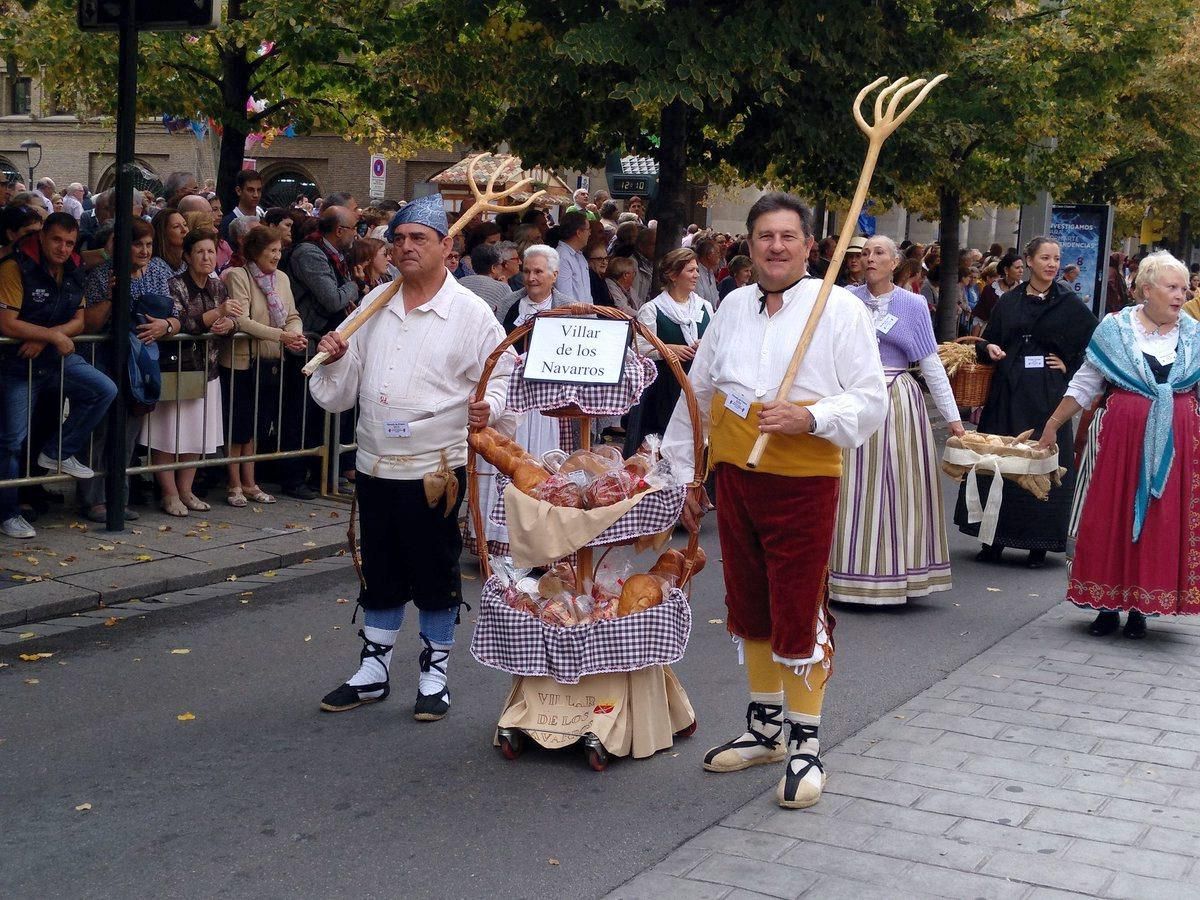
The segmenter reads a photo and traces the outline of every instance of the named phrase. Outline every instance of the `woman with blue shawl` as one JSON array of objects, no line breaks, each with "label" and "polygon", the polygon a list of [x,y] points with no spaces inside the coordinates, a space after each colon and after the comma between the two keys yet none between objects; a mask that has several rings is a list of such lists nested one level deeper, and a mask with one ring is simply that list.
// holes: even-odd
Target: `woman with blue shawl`
[{"label": "woman with blue shawl", "polygon": [[1108,392],[1090,484],[1084,503],[1066,599],[1101,612],[1088,630],[1097,637],[1111,634],[1120,626],[1119,611],[1129,611],[1124,636],[1136,639],[1145,637],[1145,615],[1200,614],[1200,529],[1193,523],[1200,522],[1200,414],[1197,404],[1197,386],[1200,382],[1200,324],[1182,313],[1190,276],[1184,264],[1165,251],[1146,256],[1139,270],[1137,288],[1141,303],[1107,316],[1093,334],[1083,363],[1042,431],[1039,446],[1053,445],[1061,424]]}]

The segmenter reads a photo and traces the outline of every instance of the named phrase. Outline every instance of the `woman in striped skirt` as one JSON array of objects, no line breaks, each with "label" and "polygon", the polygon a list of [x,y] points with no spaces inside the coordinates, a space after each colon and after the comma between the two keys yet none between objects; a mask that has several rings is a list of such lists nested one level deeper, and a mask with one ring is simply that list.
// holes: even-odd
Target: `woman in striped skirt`
[{"label": "woman in striped skirt", "polygon": [[884,425],[859,449],[845,451],[836,530],[830,563],[829,587],[831,600],[861,605],[900,605],[908,599],[950,589],[952,585],[937,454],[921,389],[906,369],[917,362],[930,391],[952,434],[961,435],[964,431],[944,367],[940,362],[925,299],[895,285],[892,278],[900,257],[892,239],[878,235],[868,239],[863,252],[867,282],[850,290],[870,308],[889,387],[890,409]]}]

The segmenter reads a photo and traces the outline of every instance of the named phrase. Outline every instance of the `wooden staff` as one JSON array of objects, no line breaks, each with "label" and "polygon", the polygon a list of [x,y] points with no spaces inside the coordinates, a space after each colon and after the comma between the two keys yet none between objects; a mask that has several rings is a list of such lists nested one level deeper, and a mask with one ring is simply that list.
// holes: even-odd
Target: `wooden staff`
[{"label": "wooden staff", "polygon": [[[901,77],[884,88],[876,97],[873,124],[868,125],[860,110],[865,97],[873,90],[888,81],[887,77],[879,77],[859,92],[853,106],[853,114],[859,129],[869,138],[868,150],[843,229],[817,295],[815,303],[776,395],[776,402],[786,400],[811,341],[839,272],[847,248],[855,230],[855,224],[864,204],[881,148],[885,140],[915,111],[934,87],[946,78],[947,74],[941,74],[927,82],[925,78],[910,82],[907,77]],[[771,434],[760,433],[747,460],[748,469],[757,469]],[[905,96],[919,89],[919,94],[897,115],[900,102]],[[885,111],[884,102],[890,95],[890,100]]]},{"label": "wooden staff", "polygon": [[[543,189],[538,191],[518,205],[501,205],[495,202],[515,195],[535,183],[530,177],[502,191],[495,191],[495,182],[505,166],[503,161],[499,163],[490,177],[485,189],[481,192],[476,182],[474,173],[476,165],[485,154],[477,154],[468,161],[467,182],[476,199],[474,204],[449,227],[447,237],[452,238],[462,231],[476,216],[486,212],[502,212],[515,213],[524,211],[546,193]],[[347,340],[369,319],[388,304],[400,288],[403,278],[398,276],[393,282],[356,315],[344,321],[337,329]],[[330,354],[318,351],[302,369],[305,376],[311,376],[325,361]]]}]

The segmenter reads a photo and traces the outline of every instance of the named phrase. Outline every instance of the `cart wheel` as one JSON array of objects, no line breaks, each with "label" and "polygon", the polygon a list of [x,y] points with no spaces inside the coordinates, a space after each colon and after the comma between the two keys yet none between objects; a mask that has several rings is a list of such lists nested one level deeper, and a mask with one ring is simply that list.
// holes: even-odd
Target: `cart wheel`
[{"label": "cart wheel", "polygon": [[675,737],[686,738],[694,735],[698,726],[698,720],[694,719],[692,723],[681,730],[675,733]]},{"label": "cart wheel", "polygon": [[609,762],[609,757],[606,751],[602,747],[594,746],[589,746],[586,751],[587,759],[588,763],[592,770],[598,772],[602,772],[607,769]]},{"label": "cart wheel", "polygon": [[524,742],[523,737],[519,731],[507,729],[501,729],[498,734],[498,739],[500,751],[506,760],[515,760],[522,754],[524,747]]}]

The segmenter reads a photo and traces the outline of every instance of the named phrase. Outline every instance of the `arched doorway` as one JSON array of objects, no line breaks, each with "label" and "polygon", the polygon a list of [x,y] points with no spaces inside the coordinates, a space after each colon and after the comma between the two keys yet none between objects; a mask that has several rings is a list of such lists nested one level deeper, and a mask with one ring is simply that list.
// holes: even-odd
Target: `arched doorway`
[{"label": "arched doorway", "polygon": [[[156,172],[141,159],[136,159],[133,186],[135,191],[149,191],[156,197],[161,197],[163,193],[163,184]],[[99,180],[96,192],[115,187],[116,181],[116,164],[109,166]]]},{"label": "arched doorway", "polygon": [[8,181],[12,175],[16,175],[18,180],[22,178],[20,171],[7,157],[0,156],[0,181]]},{"label": "arched doorway", "polygon": [[317,184],[309,174],[297,168],[290,167],[269,173],[265,183],[261,205],[266,209],[277,207],[289,208],[302,193],[311,200],[320,195]]}]

